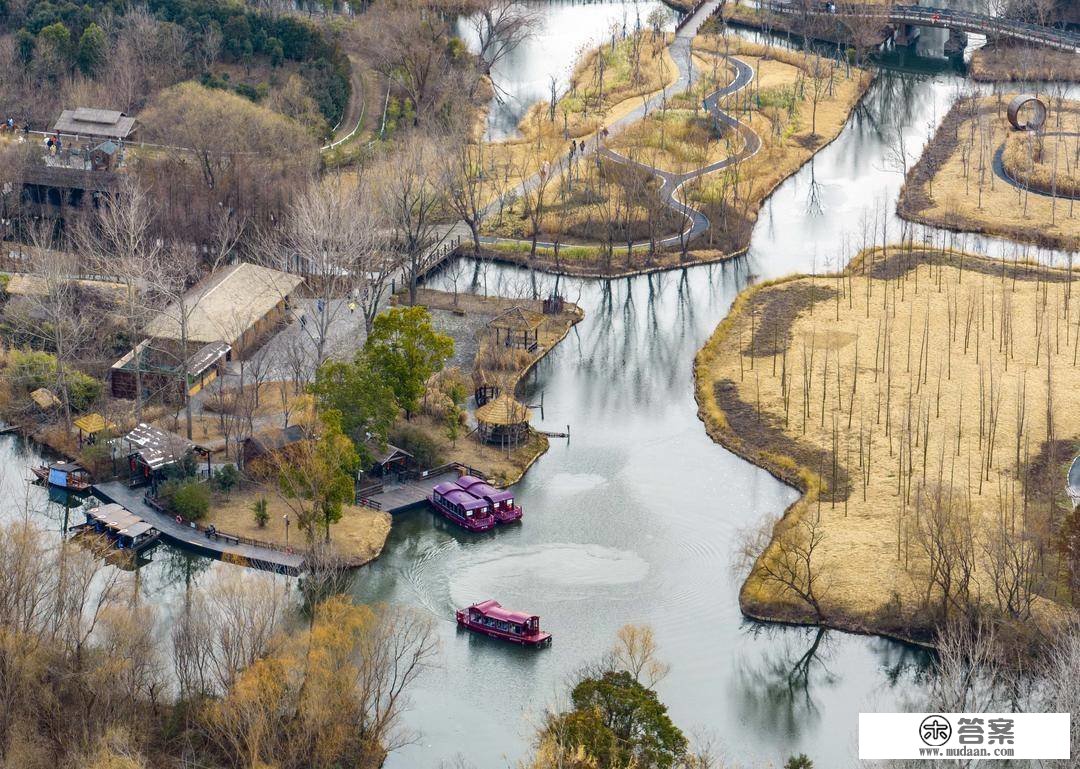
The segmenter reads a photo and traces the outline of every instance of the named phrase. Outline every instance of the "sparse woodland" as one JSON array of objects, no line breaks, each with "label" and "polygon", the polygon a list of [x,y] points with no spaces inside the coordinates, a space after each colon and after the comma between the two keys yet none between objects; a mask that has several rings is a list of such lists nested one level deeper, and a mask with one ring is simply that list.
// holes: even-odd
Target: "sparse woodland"
[{"label": "sparse woodland", "polygon": [[810,621],[925,640],[955,617],[986,616],[1002,621],[1005,632],[1029,641],[1049,636],[1076,600],[1080,562],[1076,560],[1076,517],[1065,494],[1065,470],[1080,440],[1080,423],[1070,397],[1079,385],[1080,316],[1072,293],[1078,281],[1071,268],[991,261],[950,251],[908,245],[865,251],[841,273],[796,277],[757,287],[745,293],[696,360],[699,408],[712,437],[800,487],[805,494],[772,529],[752,533],[746,549],[753,562],[742,592],[743,609],[754,616]]}]

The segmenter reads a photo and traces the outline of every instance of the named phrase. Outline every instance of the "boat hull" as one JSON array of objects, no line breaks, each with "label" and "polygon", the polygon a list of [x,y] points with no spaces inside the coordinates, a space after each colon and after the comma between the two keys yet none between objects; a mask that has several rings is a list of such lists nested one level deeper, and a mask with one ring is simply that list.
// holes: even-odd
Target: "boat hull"
[{"label": "boat hull", "polygon": [[476,633],[500,640],[528,647],[535,648],[550,646],[552,639],[551,634],[542,632],[527,636],[510,633],[475,623],[469,620],[467,612],[457,611],[456,616],[458,626]]},{"label": "boat hull", "polygon": [[483,532],[492,529],[496,524],[496,520],[494,516],[490,515],[478,518],[477,517],[467,518],[460,516],[443,506],[435,499],[433,495],[429,495],[428,500],[432,507],[440,514],[452,522],[469,531],[474,532]]},{"label": "boat hull", "polygon": [[511,523],[522,519],[523,512],[521,507],[517,506],[507,509],[503,508],[494,510],[494,516],[497,522],[501,524]]}]

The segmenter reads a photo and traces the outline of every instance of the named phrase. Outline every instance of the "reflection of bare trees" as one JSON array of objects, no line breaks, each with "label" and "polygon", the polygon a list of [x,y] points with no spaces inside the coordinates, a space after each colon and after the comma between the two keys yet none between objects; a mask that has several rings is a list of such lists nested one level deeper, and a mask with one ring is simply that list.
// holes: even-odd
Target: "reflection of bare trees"
[{"label": "reflection of bare trees", "polygon": [[[829,633],[823,627],[795,631],[755,625],[752,633],[771,635],[773,643],[754,646],[768,649],[752,667],[746,666],[739,669],[736,691],[741,712],[773,733],[795,736],[814,725],[821,715],[816,698],[817,690],[833,686],[839,679],[827,666]],[[776,643],[781,632],[783,636],[782,642]]]}]

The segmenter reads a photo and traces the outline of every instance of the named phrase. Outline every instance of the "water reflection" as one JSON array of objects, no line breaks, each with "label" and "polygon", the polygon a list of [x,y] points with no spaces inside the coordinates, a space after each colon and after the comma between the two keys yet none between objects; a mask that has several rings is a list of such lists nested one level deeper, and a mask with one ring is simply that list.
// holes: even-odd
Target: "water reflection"
[{"label": "water reflection", "polygon": [[[566,88],[575,62],[582,52],[594,47],[609,37],[614,28],[620,36],[646,25],[646,19],[658,8],[668,20],[666,28],[674,27],[676,13],[658,0],[548,0],[527,2],[527,6],[542,11],[534,34],[495,66],[490,74],[500,92],[490,105],[488,120],[489,138],[497,140],[516,135],[518,123],[533,103],[550,97],[551,78],[555,78],[557,93],[561,94]],[[457,22],[457,31],[472,51],[479,49],[477,31],[466,17]]]}]

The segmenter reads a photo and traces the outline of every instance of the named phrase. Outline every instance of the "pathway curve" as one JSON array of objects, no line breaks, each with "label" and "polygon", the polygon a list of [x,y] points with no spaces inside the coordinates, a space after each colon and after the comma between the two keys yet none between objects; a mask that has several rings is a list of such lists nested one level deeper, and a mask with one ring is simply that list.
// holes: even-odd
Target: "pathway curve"
[{"label": "pathway curve", "polygon": [[[1080,200],[1080,194],[1074,195],[1064,192],[1059,192],[1055,195],[1047,191],[1028,186],[1008,173],[1004,166],[1003,159],[1003,154],[1005,147],[1004,141],[995,152],[993,159],[993,172],[1005,182],[1018,189],[1045,197],[1055,197],[1062,200]],[[1076,132],[1050,132],[1042,134],[1044,137],[1055,136],[1075,137],[1080,135]]]},{"label": "pathway curve", "polygon": [[366,96],[362,71],[362,64],[358,58],[350,55],[350,93],[341,118],[338,124],[334,129],[329,143],[321,147],[321,151],[328,151],[352,139],[359,131],[364,118],[366,103]]},{"label": "pathway curve", "polygon": [[[727,56],[735,71],[735,78],[727,85],[705,97],[704,106],[712,115],[718,130],[731,129],[738,131],[743,137],[743,147],[738,153],[717,162],[683,173],[676,173],[637,162],[615,152],[602,144],[599,133],[585,143],[584,156],[598,154],[613,161],[637,167],[656,176],[662,182],[658,193],[666,205],[684,216],[688,224],[684,230],[656,241],[644,240],[631,243],[631,249],[660,248],[683,244],[707,231],[711,224],[705,215],[677,199],[677,192],[686,182],[734,165],[756,154],[762,143],[754,131],[720,109],[719,102],[724,98],[740,91],[752,82],[754,75],[752,68],[740,60]],[[670,87],[671,94],[681,94],[690,88],[693,65],[691,51],[692,42],[702,24],[718,9],[722,0],[707,0],[698,4],[688,17],[683,19],[668,50],[678,69],[678,77]],[[615,135],[661,107],[668,94],[667,88],[651,97],[644,103],[606,126],[608,137]],[[530,239],[520,239],[485,236],[480,239],[486,243],[531,243]],[[542,178],[539,171],[521,185],[522,191],[532,191]],[[554,248],[554,243],[537,240],[537,247]],[[497,201],[489,205],[485,213],[489,214],[497,208]]]}]

